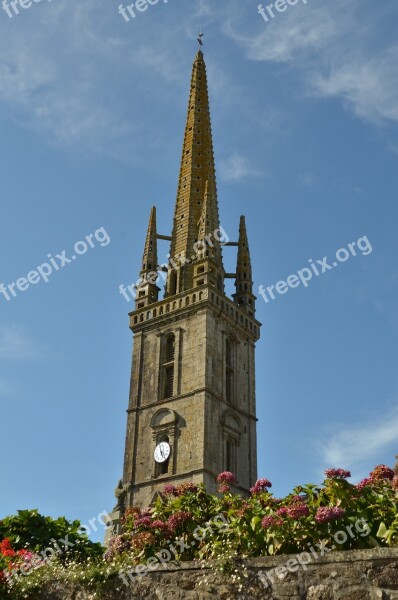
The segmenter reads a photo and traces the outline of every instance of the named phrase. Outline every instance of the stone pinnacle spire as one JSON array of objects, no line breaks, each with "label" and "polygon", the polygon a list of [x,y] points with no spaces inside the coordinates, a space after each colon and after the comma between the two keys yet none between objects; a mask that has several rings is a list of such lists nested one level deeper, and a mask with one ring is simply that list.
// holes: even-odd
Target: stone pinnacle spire
[{"label": "stone pinnacle spire", "polygon": [[158,301],[159,289],[156,284],[157,278],[158,261],[157,256],[157,236],[156,213],[156,207],[152,207],[149,222],[142,262],[142,268],[140,272],[140,282],[137,286],[136,308],[142,308]]},{"label": "stone pinnacle spire", "polygon": [[149,222],[143,257],[142,264],[142,268],[141,275],[157,270],[158,261],[157,256],[157,236],[156,213],[156,207],[152,207]]},{"label": "stone pinnacle spire", "polygon": [[235,288],[237,289],[233,296],[236,303],[250,314],[250,316],[254,316],[254,304],[255,298],[252,292],[253,285],[252,276],[252,270],[249,246],[245,220],[245,216],[241,216],[240,219],[239,235],[237,263]]},{"label": "stone pinnacle spire", "polygon": [[[219,222],[215,170],[206,70],[203,54],[200,50],[195,57],[193,66],[190,90],[187,121],[185,131],[174,219],[173,231],[170,254],[173,259],[185,258],[191,261],[195,254],[194,245],[198,238],[198,224],[202,214],[207,181],[211,195],[208,199],[208,212],[215,229],[219,228]],[[176,287],[171,288],[169,282],[167,288],[168,294],[181,292],[193,288],[193,264],[186,263],[180,270]]]},{"label": "stone pinnacle spire", "polygon": [[214,186],[214,182],[206,181],[204,198],[201,217],[198,223],[198,240],[203,243],[199,248],[199,257],[211,257],[216,264],[217,267],[221,270],[223,269],[220,243],[213,233],[219,228],[218,215],[216,211],[217,204]]}]

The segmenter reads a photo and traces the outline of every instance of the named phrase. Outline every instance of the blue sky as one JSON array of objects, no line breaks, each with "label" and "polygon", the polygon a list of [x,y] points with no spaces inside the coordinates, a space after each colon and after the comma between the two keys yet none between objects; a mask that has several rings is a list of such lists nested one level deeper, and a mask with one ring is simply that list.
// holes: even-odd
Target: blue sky
[{"label": "blue sky", "polygon": [[[398,451],[397,356],[398,311],[397,304],[398,62],[398,8],[395,0],[375,3],[367,0],[312,0],[292,6],[266,23],[257,12],[257,2],[182,0],[160,2],[127,23],[118,12],[118,2],[43,1],[11,18],[0,10],[0,139],[2,212],[0,282],[13,283],[56,254],[72,254],[74,244],[103,227],[111,241],[106,246],[99,243],[52,275],[48,283],[40,282],[8,301],[0,295],[0,385],[2,474],[0,500],[0,517],[21,508],[38,507],[43,513],[87,520],[114,505],[113,491],[122,469],[131,354],[127,314],[132,308],[117,290],[137,279],[150,207],[157,204],[160,233],[170,235],[187,103],[188,86],[199,27],[204,29],[222,226],[232,239],[237,236],[240,213],[246,214],[256,287],[272,285],[314,262],[367,235],[374,251],[354,258],[267,304],[259,296],[257,316],[264,326],[257,348],[258,452],[259,474],[272,479],[277,496],[306,481],[321,481],[324,467],[349,467],[357,480],[380,461],[392,464]],[[234,249],[225,249],[226,270],[234,270]],[[169,250],[161,243],[160,261]]]}]

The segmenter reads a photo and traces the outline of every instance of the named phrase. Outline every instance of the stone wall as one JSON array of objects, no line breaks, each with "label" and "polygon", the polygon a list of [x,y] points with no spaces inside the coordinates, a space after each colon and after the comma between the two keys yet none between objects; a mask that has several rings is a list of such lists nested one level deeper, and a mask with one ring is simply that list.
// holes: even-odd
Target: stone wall
[{"label": "stone wall", "polygon": [[[245,573],[243,588],[239,590],[239,583],[233,581],[233,573],[223,574],[208,565],[203,568],[197,563],[168,564],[163,568],[139,578],[135,577],[129,587],[119,578],[109,581],[102,599],[108,600],[257,600],[398,600],[398,549],[375,549],[360,551],[338,552],[310,560],[310,555],[269,557],[250,560],[236,563],[235,567],[239,575]],[[37,600],[91,600],[92,597],[77,587],[66,589],[55,582],[37,596]]]}]

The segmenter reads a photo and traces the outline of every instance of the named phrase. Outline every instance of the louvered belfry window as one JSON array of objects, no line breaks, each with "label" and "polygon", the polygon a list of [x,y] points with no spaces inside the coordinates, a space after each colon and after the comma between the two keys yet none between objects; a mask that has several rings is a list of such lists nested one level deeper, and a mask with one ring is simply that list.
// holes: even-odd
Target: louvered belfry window
[{"label": "louvered belfry window", "polygon": [[164,349],[163,372],[163,381],[164,389],[163,398],[165,399],[172,398],[174,394],[174,371],[175,349],[175,338],[174,334],[169,334],[165,341]]}]

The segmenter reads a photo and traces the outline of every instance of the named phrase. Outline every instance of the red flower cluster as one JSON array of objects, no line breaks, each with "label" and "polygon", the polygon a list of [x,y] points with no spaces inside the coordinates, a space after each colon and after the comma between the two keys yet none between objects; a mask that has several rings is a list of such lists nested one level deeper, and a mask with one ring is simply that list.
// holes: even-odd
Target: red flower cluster
[{"label": "red flower cluster", "polygon": [[254,487],[250,488],[250,491],[252,495],[253,495],[266,491],[267,489],[272,487],[272,484],[268,479],[264,478],[256,481]]},{"label": "red flower cluster", "polygon": [[363,489],[363,488],[372,484],[372,480],[369,478],[365,478],[359,482],[355,487],[358,489]]},{"label": "red flower cluster", "polygon": [[188,493],[196,493],[200,490],[198,486],[192,482],[188,482],[175,487],[173,484],[167,484],[163,490],[163,494],[167,496],[173,496],[178,497],[183,496]]},{"label": "red flower cluster", "polygon": [[152,520],[150,516],[142,516],[144,517],[140,517],[135,523],[135,526],[138,527],[150,527],[152,524]]},{"label": "red flower cluster", "polygon": [[384,465],[380,465],[376,466],[370,474],[370,477],[373,482],[378,481],[384,480],[386,479],[391,481],[394,479],[395,475],[394,471],[390,468],[388,466]]},{"label": "red flower cluster", "polygon": [[166,523],[160,520],[154,520],[153,522],[152,520],[151,527],[153,529],[158,529],[164,532],[168,531],[168,527]]},{"label": "red flower cluster", "polygon": [[6,538],[0,542],[0,554],[5,557],[12,557],[16,555],[16,553],[13,549],[11,543],[11,541],[7,538]]},{"label": "red flower cluster", "polygon": [[228,471],[220,473],[217,477],[217,483],[225,484],[230,485],[234,484],[237,482],[236,478],[234,474]]},{"label": "red flower cluster", "polygon": [[167,524],[168,527],[171,532],[175,532],[179,527],[188,521],[192,519],[192,513],[184,511],[178,511],[170,516],[168,519]]},{"label": "red flower cluster", "polygon": [[163,494],[167,496],[176,496],[177,488],[177,487],[172,484],[166,484],[163,490]]},{"label": "red flower cluster", "polygon": [[236,484],[237,480],[234,474],[228,471],[225,472],[223,472],[218,475],[216,480],[219,485],[218,490],[221,493],[226,493],[230,491],[230,485]]},{"label": "red flower cluster", "polygon": [[308,506],[303,503],[297,503],[287,508],[287,515],[292,519],[296,520],[302,517],[308,516],[309,512],[309,510]]},{"label": "red flower cluster", "polygon": [[332,468],[328,468],[330,469],[326,469],[324,473],[325,473],[326,477],[332,479],[346,479],[350,477],[351,477],[351,472],[340,468],[338,469]]},{"label": "red flower cluster", "polygon": [[269,529],[267,528],[281,526],[283,523],[282,519],[278,518],[273,515],[269,515],[271,516],[265,516],[262,520],[262,527],[265,529]]},{"label": "red flower cluster", "polygon": [[288,513],[288,508],[286,507],[280,507],[276,512],[277,515],[283,517],[287,515]]},{"label": "red flower cluster", "polygon": [[[2,557],[6,560],[7,568],[10,570],[18,569],[21,563],[25,561],[29,563],[34,556],[33,553],[25,549],[22,549],[17,551],[12,548],[11,542],[9,538],[4,538],[0,543],[0,558]],[[5,571],[0,571],[0,582],[6,582],[7,579],[5,575]],[[14,559],[12,561],[9,559]]]},{"label": "red flower cluster", "polygon": [[218,487],[218,492],[223,493],[228,493],[230,490],[230,486],[225,484],[220,484]]},{"label": "red flower cluster", "polygon": [[326,523],[333,520],[342,518],[345,514],[345,510],[338,507],[320,507],[317,511],[315,518],[316,522],[321,524]]},{"label": "red flower cluster", "polygon": [[199,487],[195,484],[192,482],[188,482],[178,486],[177,491],[177,496],[182,496],[188,493],[196,493],[199,491]]}]

